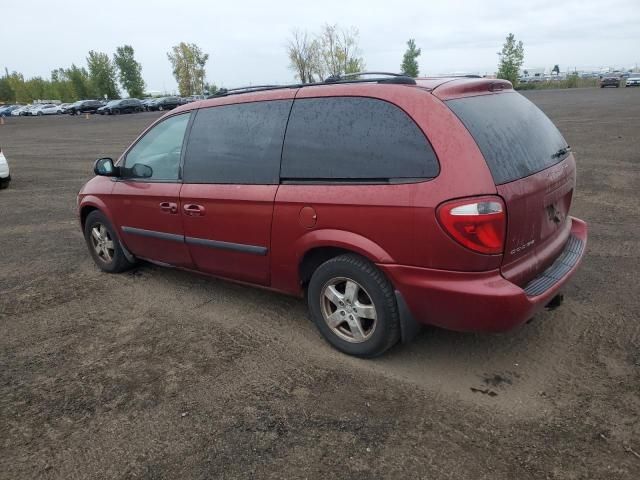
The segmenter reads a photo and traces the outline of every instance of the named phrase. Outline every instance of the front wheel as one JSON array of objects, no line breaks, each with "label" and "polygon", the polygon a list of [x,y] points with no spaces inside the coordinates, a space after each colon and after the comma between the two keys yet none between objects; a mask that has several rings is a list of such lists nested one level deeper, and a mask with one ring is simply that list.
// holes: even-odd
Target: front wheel
[{"label": "front wheel", "polygon": [[320,265],[313,274],[307,290],[307,302],[313,320],[320,332],[331,345],[346,354],[363,357],[374,357],[382,354],[396,343],[400,338],[399,317],[393,287],[381,271],[374,265],[364,258],[354,254],[345,254],[331,259]]},{"label": "front wheel", "polygon": [[103,271],[111,273],[118,273],[126,270],[132,266],[133,264],[127,260],[114,229],[107,218],[102,212],[95,210],[89,214],[85,222],[84,233],[85,239],[91,255],[97,266]]}]

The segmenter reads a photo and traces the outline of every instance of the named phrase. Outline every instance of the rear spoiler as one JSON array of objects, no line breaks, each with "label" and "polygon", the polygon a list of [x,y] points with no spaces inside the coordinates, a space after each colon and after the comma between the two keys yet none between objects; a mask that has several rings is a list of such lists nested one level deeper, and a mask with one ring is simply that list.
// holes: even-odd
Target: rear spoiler
[{"label": "rear spoiler", "polygon": [[443,101],[457,98],[496,93],[506,91],[513,91],[513,87],[510,81],[499,79],[473,78],[458,78],[447,82],[443,83],[432,90],[433,94]]}]

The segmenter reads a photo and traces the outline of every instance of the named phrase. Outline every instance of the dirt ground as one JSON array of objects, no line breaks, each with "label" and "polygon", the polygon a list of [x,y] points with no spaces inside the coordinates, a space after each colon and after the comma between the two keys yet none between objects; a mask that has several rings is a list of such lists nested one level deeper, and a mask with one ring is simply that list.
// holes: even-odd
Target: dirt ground
[{"label": "dirt ground", "polygon": [[240,478],[441,479],[640,479],[640,152],[640,89],[585,89],[526,93],[555,121],[575,151],[579,172],[572,213],[590,222],[588,257],[567,290],[563,306],[506,335],[471,335],[426,328],[411,345],[399,346],[380,359],[366,361],[350,358],[331,349],[313,328],[301,300],[179,271],[144,265],[122,276],[100,273],[88,255],[75,215],[75,196],[98,156],[116,156],[156,114],[111,117],[10,118],[0,129],[0,144],[10,162],[14,181],[0,193],[0,479]]}]

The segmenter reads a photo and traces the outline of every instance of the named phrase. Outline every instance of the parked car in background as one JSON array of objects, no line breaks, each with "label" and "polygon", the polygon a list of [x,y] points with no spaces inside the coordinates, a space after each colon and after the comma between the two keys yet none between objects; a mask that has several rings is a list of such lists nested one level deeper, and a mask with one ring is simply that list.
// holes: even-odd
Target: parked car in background
[{"label": "parked car in background", "polygon": [[423,323],[460,331],[504,331],[522,324],[546,306],[559,306],[561,290],[577,270],[586,248],[587,224],[569,214],[576,183],[576,162],[568,144],[548,117],[504,80],[473,78],[415,79],[399,76],[257,91],[222,92],[211,99],[183,106],[159,118],[137,138],[116,163],[108,157],[96,160],[95,175],[78,193],[78,214],[89,252],[99,269],[116,273],[131,267],[138,258],[260,286],[305,298],[313,321],[326,340],[342,352],[363,357],[378,356],[401,339],[407,341]]},{"label": "parked car in background", "polygon": [[72,105],[72,103],[63,103],[59,105],[58,106],[58,112],[62,114],[67,113],[66,110],[68,107]]},{"label": "parked car in background", "polygon": [[11,180],[10,171],[8,163],[0,147],[0,189],[6,188],[9,184]]},{"label": "parked car in background", "polygon": [[81,100],[73,104],[66,109],[66,113],[73,115],[81,114],[86,113],[96,113],[98,109],[104,105],[103,102],[96,100]]},{"label": "parked car in background", "polygon": [[129,99],[125,99],[113,100],[109,102],[104,106],[98,109],[96,113],[102,114],[115,115],[123,113],[130,113],[139,112],[143,110],[142,103],[140,100],[133,98]]},{"label": "parked car in background", "polygon": [[27,106],[21,106],[16,109],[13,110],[10,115],[13,116],[21,116],[23,111],[25,110]]},{"label": "parked car in background", "polygon": [[190,103],[192,102],[206,99],[207,98],[203,95],[190,95],[192,96],[183,97],[184,103]]},{"label": "parked car in background", "polygon": [[620,85],[621,81],[619,76],[617,75],[613,75],[609,74],[604,76],[603,76],[600,81],[600,87],[602,88],[611,86],[614,87],[618,88]]},{"label": "parked car in background", "polygon": [[65,103],[60,105],[59,107],[62,114],[66,114],[70,112],[67,111],[72,107],[79,102],[74,102],[70,103]]},{"label": "parked car in background", "polygon": [[141,101],[142,106],[143,110],[147,111],[151,110],[149,108],[149,105],[155,102],[157,100],[154,98],[146,98]]},{"label": "parked car in background", "polygon": [[0,108],[0,116],[7,117],[11,115],[13,111],[17,110],[18,109],[22,107],[19,105],[5,105],[1,107]]},{"label": "parked car in background", "polygon": [[52,115],[56,115],[60,113],[59,106],[52,104],[46,104],[42,105],[39,105],[30,111],[30,115],[35,116]]},{"label": "parked car in background", "polygon": [[25,116],[31,116],[34,111],[40,106],[36,104],[31,104],[33,105],[29,105],[25,110],[22,115]]},{"label": "parked car in background", "polygon": [[12,116],[27,116],[29,115],[31,110],[37,106],[33,105],[26,105],[17,109],[12,112],[11,113]]},{"label": "parked car in background", "polygon": [[628,87],[635,87],[640,86],[640,73],[631,73],[627,79],[626,78],[626,82],[625,86]]},{"label": "parked car in background", "polygon": [[147,109],[151,111],[158,111],[171,110],[177,107],[182,103],[180,97],[174,96],[169,96],[167,97],[162,97],[158,99],[152,103],[148,104]]}]

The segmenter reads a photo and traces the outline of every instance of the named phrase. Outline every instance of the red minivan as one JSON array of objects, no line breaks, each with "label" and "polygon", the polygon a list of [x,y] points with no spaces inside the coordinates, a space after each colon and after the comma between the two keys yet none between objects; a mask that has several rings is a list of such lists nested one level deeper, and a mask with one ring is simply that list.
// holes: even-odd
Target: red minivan
[{"label": "red minivan", "polygon": [[561,289],[576,270],[586,249],[587,224],[568,215],[576,180],[576,165],[569,146],[550,120],[506,81],[475,78],[412,79],[393,75],[336,79],[318,84],[224,90],[212,98],[179,107],[152,123],[115,163],[106,157],[95,161],[95,177],[84,186],[78,196],[79,215],[89,250],[98,267],[107,272],[123,271],[139,259],[252,284],[307,298],[310,315],[324,337],[336,348],[348,354],[367,357],[379,355],[399,341],[409,340],[422,323],[460,331],[505,331],[528,320],[543,307],[559,303]]}]

